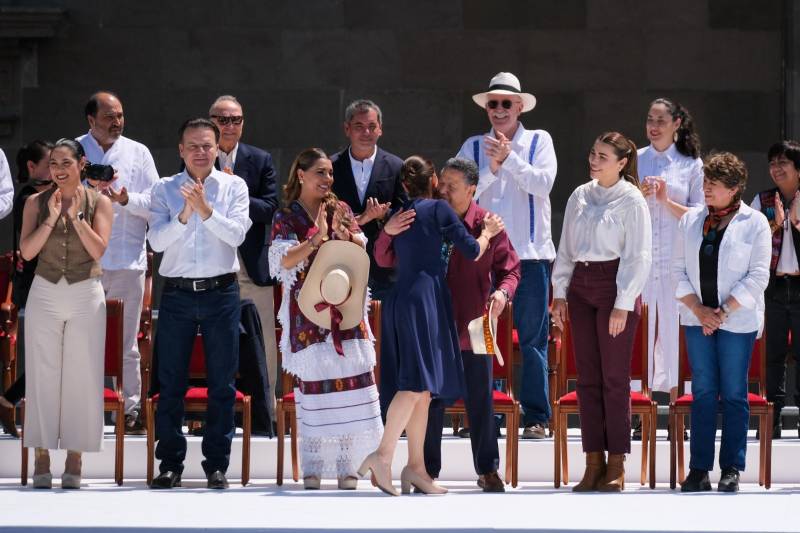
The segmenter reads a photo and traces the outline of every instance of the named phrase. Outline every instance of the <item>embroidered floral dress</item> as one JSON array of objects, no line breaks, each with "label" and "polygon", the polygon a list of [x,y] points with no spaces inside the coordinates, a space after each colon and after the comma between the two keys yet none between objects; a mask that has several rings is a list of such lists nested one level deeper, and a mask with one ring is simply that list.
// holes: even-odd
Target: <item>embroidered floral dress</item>
[{"label": "embroidered floral dress", "polygon": [[[303,477],[339,477],[356,476],[356,470],[367,454],[377,448],[383,431],[377,391],[372,370],[375,365],[374,339],[368,325],[366,314],[369,298],[365,304],[364,317],[358,326],[341,332],[343,356],[336,352],[329,330],[318,326],[306,318],[299,309],[297,299],[307,272],[317,255],[316,250],[307,259],[291,269],[283,268],[281,261],[290,248],[306,240],[309,230],[315,227],[314,221],[297,201],[277,212],[273,220],[272,239],[269,254],[270,272],[282,284],[282,301],[278,316],[282,329],[280,345],[284,370],[296,377],[295,395]],[[354,221],[351,232],[365,238]],[[334,232],[329,229],[329,238],[336,239]]]}]

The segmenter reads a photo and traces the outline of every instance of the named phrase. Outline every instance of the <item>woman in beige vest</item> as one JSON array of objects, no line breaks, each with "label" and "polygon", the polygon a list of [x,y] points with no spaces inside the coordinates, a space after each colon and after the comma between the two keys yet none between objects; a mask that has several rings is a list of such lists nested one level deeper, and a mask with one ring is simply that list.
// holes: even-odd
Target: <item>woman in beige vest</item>
[{"label": "woman in beige vest", "polygon": [[21,254],[26,261],[39,257],[36,273],[27,301],[25,334],[27,383],[24,442],[27,447],[35,447],[34,488],[51,488],[49,449],[68,449],[62,481],[62,488],[80,488],[81,453],[100,451],[103,438],[103,391],[105,323],[105,298],[100,279],[101,269],[99,261],[107,246],[112,226],[111,200],[80,184],[86,161],[81,144],[69,139],[60,139],[50,154],[50,172],[56,187],[29,197],[25,204],[20,242]]}]

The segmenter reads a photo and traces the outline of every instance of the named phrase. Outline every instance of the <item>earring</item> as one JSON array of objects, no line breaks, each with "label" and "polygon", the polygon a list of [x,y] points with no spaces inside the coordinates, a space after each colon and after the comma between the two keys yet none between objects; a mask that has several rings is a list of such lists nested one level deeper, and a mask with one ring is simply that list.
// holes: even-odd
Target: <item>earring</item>
[{"label": "earring", "polygon": [[673,142],[677,142],[678,140],[678,134],[677,130],[676,130],[673,135]]},{"label": "earring", "polygon": [[303,180],[299,180],[299,184],[303,185],[301,184],[303,184]]}]

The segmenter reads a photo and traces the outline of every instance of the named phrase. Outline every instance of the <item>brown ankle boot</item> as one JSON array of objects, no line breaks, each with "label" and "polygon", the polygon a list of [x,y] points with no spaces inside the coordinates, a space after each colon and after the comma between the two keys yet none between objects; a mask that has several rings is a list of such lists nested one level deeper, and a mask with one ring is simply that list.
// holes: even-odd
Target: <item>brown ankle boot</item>
[{"label": "brown ankle boot", "polygon": [[625,454],[609,454],[605,477],[598,485],[597,490],[603,492],[619,492],[624,490],[624,478],[625,472],[624,468]]},{"label": "brown ankle boot", "polygon": [[606,473],[606,461],[604,452],[588,452],[586,455],[586,468],[582,480],[572,488],[572,492],[585,492],[597,490],[597,486],[603,481]]}]

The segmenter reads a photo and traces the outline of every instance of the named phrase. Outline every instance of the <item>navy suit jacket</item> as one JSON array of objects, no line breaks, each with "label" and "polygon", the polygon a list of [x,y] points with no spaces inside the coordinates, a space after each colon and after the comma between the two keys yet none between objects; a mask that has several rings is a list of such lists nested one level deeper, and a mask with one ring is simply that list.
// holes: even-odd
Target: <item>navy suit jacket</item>
[{"label": "navy suit jacket", "polygon": [[246,269],[248,275],[257,286],[275,285],[275,280],[269,275],[268,256],[273,215],[278,206],[276,174],[271,155],[262,149],[239,142],[233,172],[247,183],[249,194],[249,217],[253,224],[247,233],[244,241],[238,248],[244,263],[241,267]]},{"label": "navy suit jacket", "polygon": [[[400,177],[400,171],[404,161],[397,156],[385,151],[378,147],[374,164],[364,198],[364,202],[360,201],[351,166],[348,148],[331,156],[334,178],[333,191],[339,199],[347,203],[356,215],[360,214],[365,210],[366,200],[373,197],[382,203],[391,202],[393,208],[398,208],[407,200],[407,196],[401,184]],[[370,272],[370,278],[386,283],[393,281],[393,269],[380,267],[376,264],[373,254],[374,243],[382,227],[383,221],[372,220],[361,228],[368,240],[367,251],[371,261]]]}]

